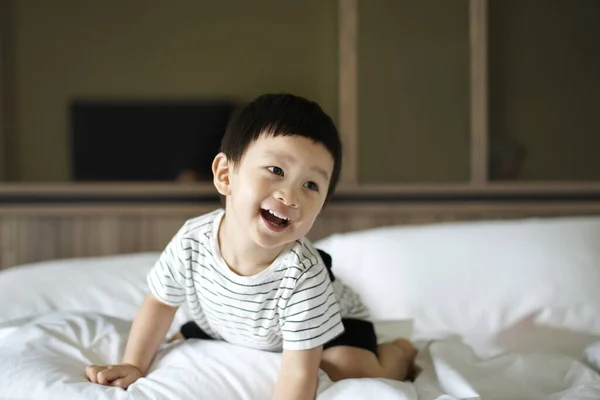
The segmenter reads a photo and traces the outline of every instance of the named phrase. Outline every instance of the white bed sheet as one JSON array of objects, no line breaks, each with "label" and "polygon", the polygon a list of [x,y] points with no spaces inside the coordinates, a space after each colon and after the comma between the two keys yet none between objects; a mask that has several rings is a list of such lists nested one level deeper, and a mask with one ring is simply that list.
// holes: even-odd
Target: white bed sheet
[{"label": "white bed sheet", "polygon": [[[147,377],[140,379],[127,390],[91,384],[86,379],[83,372],[86,364],[118,364],[123,352],[130,324],[128,320],[91,313],[55,312],[33,319],[25,324],[0,329],[0,399],[128,399],[268,399],[276,379],[281,354],[258,351],[235,346],[222,342],[192,340],[163,346],[157,356]],[[419,365],[424,369],[414,384],[381,379],[353,379],[332,384],[324,374],[320,374],[319,399],[324,400],[377,398],[377,399],[436,400],[469,399],[508,399],[583,400],[600,398],[600,376],[589,367],[565,355],[551,354],[506,354],[487,360],[480,359],[466,346],[455,340],[429,342],[419,356]]]}]

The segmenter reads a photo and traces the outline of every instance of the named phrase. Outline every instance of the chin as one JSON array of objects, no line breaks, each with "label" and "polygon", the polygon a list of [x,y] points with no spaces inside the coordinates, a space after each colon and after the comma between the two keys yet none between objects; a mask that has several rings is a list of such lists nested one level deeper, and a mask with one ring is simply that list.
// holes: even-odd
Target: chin
[{"label": "chin", "polygon": [[271,249],[285,246],[299,239],[297,233],[293,232],[287,232],[273,235],[271,232],[264,232],[265,227],[261,227],[255,232],[254,239],[255,243],[259,246],[266,249]]},{"label": "chin", "polygon": [[296,240],[295,237],[288,236],[288,235],[277,237],[258,231],[254,236],[254,242],[259,246],[266,249],[270,249],[283,246],[287,244]]}]

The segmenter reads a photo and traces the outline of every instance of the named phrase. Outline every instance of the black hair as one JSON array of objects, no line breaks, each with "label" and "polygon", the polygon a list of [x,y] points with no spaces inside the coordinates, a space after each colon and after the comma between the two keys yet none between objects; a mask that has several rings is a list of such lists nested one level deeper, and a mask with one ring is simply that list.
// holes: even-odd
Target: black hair
[{"label": "black hair", "polygon": [[221,150],[234,165],[238,165],[242,158],[247,148],[263,134],[275,137],[280,136],[302,136],[310,139],[325,146],[334,159],[334,166],[329,185],[326,202],[336,189],[339,178],[342,160],[342,147],[338,131],[332,120],[321,108],[316,102],[290,94],[266,94],[258,97],[234,113],[228,123],[221,145]]}]

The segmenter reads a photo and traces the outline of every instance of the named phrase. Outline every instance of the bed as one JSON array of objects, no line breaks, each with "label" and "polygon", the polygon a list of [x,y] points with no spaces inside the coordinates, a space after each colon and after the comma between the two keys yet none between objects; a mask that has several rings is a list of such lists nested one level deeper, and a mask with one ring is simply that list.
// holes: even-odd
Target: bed
[{"label": "bed", "polygon": [[[399,382],[382,379],[355,379],[332,383],[322,372],[319,377],[318,399],[421,399],[430,400],[475,399],[600,399],[600,217],[580,216],[576,217],[532,218],[501,221],[452,222],[383,227],[329,235],[317,241],[317,246],[333,255],[333,272],[357,290],[372,313],[380,341],[399,336],[412,338],[421,350],[417,362],[420,371],[415,382]],[[146,291],[145,276],[159,254],[155,252],[136,252],[129,254],[59,259],[22,265],[0,272],[0,399],[268,399],[275,382],[280,355],[246,349],[219,342],[193,340],[162,345],[147,376],[125,390],[90,384],[83,374],[87,364],[119,363],[132,319]],[[169,334],[188,318],[184,307],[177,314]]]}]

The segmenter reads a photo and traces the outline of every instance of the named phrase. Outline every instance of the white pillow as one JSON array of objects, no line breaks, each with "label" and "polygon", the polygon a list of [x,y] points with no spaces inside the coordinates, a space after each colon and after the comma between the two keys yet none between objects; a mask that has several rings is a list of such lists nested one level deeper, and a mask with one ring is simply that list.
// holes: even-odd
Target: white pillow
[{"label": "white pillow", "polygon": [[126,319],[133,318],[147,290],[145,276],[158,258],[159,253],[140,253],[101,257],[77,258],[41,262],[8,269],[0,272],[0,326],[52,311],[72,311],[95,312]]},{"label": "white pillow", "polygon": [[[102,314],[132,321],[148,291],[146,276],[160,255],[159,251],[141,253],[94,257],[76,258],[48,261],[14,267],[0,272],[0,328],[17,326],[37,316],[54,311],[71,311]],[[177,312],[168,333],[169,336],[179,330],[180,326],[192,317],[188,307],[184,305]]]},{"label": "white pillow", "polygon": [[593,343],[585,349],[586,358],[587,364],[596,370],[596,371],[600,373],[600,341]]},{"label": "white pillow", "polygon": [[[359,232],[334,235],[314,244],[333,256],[333,273],[358,291],[375,319],[414,319],[414,338],[425,340],[454,336],[460,337],[482,355],[493,355],[505,350],[530,350],[532,345],[538,350],[561,350],[573,356],[582,356],[583,348],[600,334],[600,227],[600,217],[582,217],[509,221],[488,221],[380,228]],[[574,342],[569,333],[574,330],[580,333]]]},{"label": "white pillow", "polygon": [[[40,315],[55,311],[72,311],[90,313],[98,313],[131,321],[135,316],[147,291],[146,276],[160,255],[158,252],[143,253],[96,257],[62,259],[19,266],[0,272],[0,328],[16,327]],[[399,336],[409,336],[411,331],[411,324],[403,321],[383,321],[377,324],[378,340],[385,341]],[[184,305],[179,309],[169,330],[168,335],[172,334],[191,318],[191,311]],[[11,331],[4,328],[0,333],[0,338]]]}]

